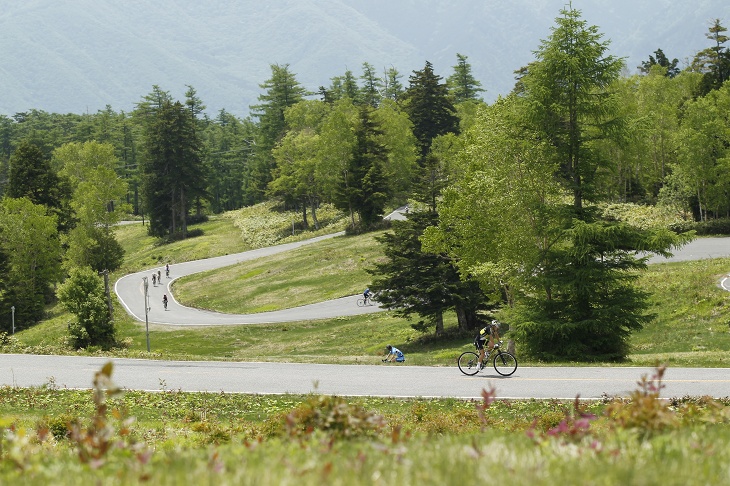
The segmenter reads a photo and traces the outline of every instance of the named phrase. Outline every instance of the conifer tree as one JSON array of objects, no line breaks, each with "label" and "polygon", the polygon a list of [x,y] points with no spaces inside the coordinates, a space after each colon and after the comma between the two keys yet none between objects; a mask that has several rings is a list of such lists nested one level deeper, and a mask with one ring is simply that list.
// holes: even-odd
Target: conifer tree
[{"label": "conifer tree", "polygon": [[200,143],[195,131],[194,123],[181,102],[164,101],[148,126],[145,139],[146,157],[142,165],[144,202],[150,217],[149,234],[160,237],[179,232],[184,239],[187,235],[187,214],[195,198],[205,194],[205,182],[200,155]]},{"label": "conifer tree", "polygon": [[447,85],[441,82],[442,78],[434,73],[432,64],[427,61],[422,71],[414,71],[409,80],[410,84],[405,94],[405,110],[408,114],[413,124],[413,133],[417,137],[421,159],[425,158],[429,151],[434,138],[440,135],[459,132],[459,121],[454,107],[449,98]]},{"label": "conifer tree", "polygon": [[10,159],[9,178],[6,193],[7,197],[16,198],[27,197],[31,202],[44,206],[57,217],[59,231],[66,232],[73,226],[73,220],[68,203],[70,196],[70,189],[66,181],[60,178],[51,166],[50,161],[36,144],[24,139],[18,146]]},{"label": "conifer tree", "polygon": [[472,75],[472,68],[467,56],[457,53],[457,65],[453,67],[454,73],[447,78],[447,85],[455,103],[462,103],[466,101],[474,101],[479,100],[479,93],[486,91],[481,87],[481,83]]},{"label": "conifer tree", "polygon": [[370,106],[362,105],[359,110],[359,119],[355,129],[355,144],[343,179],[335,196],[335,205],[341,209],[350,212],[352,221],[354,226],[354,213],[359,214],[360,220],[366,228],[379,221],[383,214],[387,195],[387,182],[384,177],[383,166],[387,160],[387,154],[385,149],[380,143],[378,139],[381,133],[372,118]]},{"label": "conifer tree", "polygon": [[376,76],[374,67],[366,61],[363,65],[363,71],[361,78],[363,85],[360,91],[360,98],[363,103],[368,105],[373,108],[377,108],[380,102],[382,86],[382,81]]},{"label": "conifer tree", "polygon": [[271,78],[259,86],[266,91],[258,97],[260,104],[251,106],[254,117],[258,119],[258,135],[255,145],[255,156],[251,161],[244,185],[245,203],[259,202],[264,196],[267,185],[271,180],[274,163],[271,151],[285,134],[287,129],[284,112],[289,107],[304,99],[307,94],[306,90],[301,86],[289,68],[288,64],[283,65],[273,64],[271,68],[272,73]]},{"label": "conifer tree", "polygon": [[409,213],[407,221],[393,221],[393,230],[376,239],[383,245],[385,261],[376,263],[372,269],[368,271],[374,277],[370,288],[377,293],[379,303],[386,308],[394,310],[397,315],[410,318],[414,313],[424,319],[412,326],[422,331],[434,326],[437,336],[443,333],[443,313],[451,309],[456,311],[460,329],[464,331],[470,331],[477,327],[477,311],[485,308],[487,300],[476,281],[461,279],[458,269],[451,258],[444,254],[430,253],[422,248],[421,237],[425,229],[436,224],[438,220],[437,213],[429,210]]}]

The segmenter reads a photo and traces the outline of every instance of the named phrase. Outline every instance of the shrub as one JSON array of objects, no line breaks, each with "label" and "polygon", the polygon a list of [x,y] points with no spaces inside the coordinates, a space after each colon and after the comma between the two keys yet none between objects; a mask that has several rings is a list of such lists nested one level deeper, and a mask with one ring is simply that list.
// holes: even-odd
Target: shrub
[{"label": "shrub", "polygon": [[311,396],[286,416],[285,428],[289,435],[297,437],[303,437],[311,434],[315,431],[320,431],[335,438],[346,438],[373,435],[381,430],[385,425],[384,417],[368,411],[359,405],[347,403],[345,399],[335,396]]}]

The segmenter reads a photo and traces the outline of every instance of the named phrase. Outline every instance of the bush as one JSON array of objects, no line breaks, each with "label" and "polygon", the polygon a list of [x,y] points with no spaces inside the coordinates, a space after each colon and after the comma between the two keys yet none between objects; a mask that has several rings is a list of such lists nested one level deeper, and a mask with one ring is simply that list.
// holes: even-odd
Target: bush
[{"label": "bush", "polygon": [[102,278],[89,267],[73,269],[68,279],[59,286],[57,293],[60,302],[67,310],[76,316],[76,321],[69,323],[68,330],[74,347],[79,348],[91,345],[99,345],[106,348],[114,344],[115,332],[107,302]]},{"label": "bush", "polygon": [[670,229],[678,233],[694,230],[696,234],[705,236],[712,235],[730,235],[730,218],[723,218],[706,221],[692,221],[678,222],[670,225]]}]

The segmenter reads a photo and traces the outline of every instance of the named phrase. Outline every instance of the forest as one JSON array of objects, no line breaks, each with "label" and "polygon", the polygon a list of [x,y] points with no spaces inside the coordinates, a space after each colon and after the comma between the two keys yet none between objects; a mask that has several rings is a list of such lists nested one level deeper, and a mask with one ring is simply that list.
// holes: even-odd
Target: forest
[{"label": "forest", "polygon": [[222,110],[210,117],[192,85],[180,101],[162,87],[154,85],[129,114],[109,107],[96,113],[62,114],[33,110],[0,118],[0,330],[9,331],[10,311],[22,329],[43,320],[45,306],[57,299],[79,319],[70,331],[76,344],[114,343],[110,304],[101,278],[119,267],[124,255],[114,236],[114,224],[131,216],[149,221],[149,233],[164,241],[191,237],[187,226],[213,215],[272,199],[299,212],[301,228],[319,228],[317,208],[329,202],[346,214],[353,234],[381,227],[385,210],[409,204],[410,217],[382,238],[387,259],[373,270],[373,286],[384,305],[405,315],[418,314],[422,328],[442,331],[444,311],[454,309],[465,332],[498,311],[522,324],[514,332],[529,354],[541,359],[562,358],[619,360],[627,355],[627,337],[647,321],[646,298],[632,284],[636,272],[646,267],[638,252],[667,253],[700,232],[730,233],[730,55],[725,27],[717,19],[706,33],[708,43],[683,70],[659,48],[630,76],[622,59],[607,54],[610,41],[581,18],[580,10],[563,9],[552,30],[535,52],[535,60],[515,73],[514,91],[490,104],[481,100],[486,88],[472,74],[468,56],[458,53],[450,76],[438,76],[430,62],[406,76],[391,66],[381,74],[366,61],[357,74],[348,70],[311,92],[301,85],[287,64],[274,64],[248,117],[242,119]]}]

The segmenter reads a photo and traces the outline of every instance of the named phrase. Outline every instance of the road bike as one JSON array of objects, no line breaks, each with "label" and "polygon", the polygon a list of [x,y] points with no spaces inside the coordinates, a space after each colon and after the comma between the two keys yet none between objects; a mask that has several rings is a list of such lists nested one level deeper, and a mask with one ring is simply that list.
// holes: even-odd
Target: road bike
[{"label": "road bike", "polygon": [[371,297],[363,298],[365,297],[357,299],[357,304],[359,307],[370,306],[374,305],[373,296],[369,296]]},{"label": "road bike", "polygon": [[479,356],[478,352],[468,351],[461,354],[457,360],[458,367],[463,374],[471,376],[476,374],[480,371],[485,368],[491,358],[495,371],[502,376],[510,376],[517,370],[517,359],[510,353],[501,349],[501,341],[495,344],[494,348],[491,352],[486,354],[483,363],[479,365]]}]

